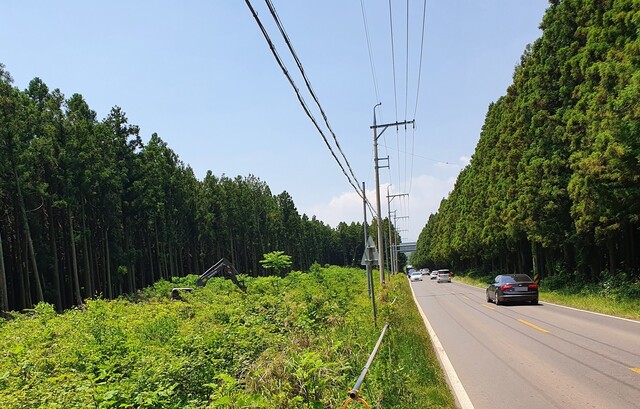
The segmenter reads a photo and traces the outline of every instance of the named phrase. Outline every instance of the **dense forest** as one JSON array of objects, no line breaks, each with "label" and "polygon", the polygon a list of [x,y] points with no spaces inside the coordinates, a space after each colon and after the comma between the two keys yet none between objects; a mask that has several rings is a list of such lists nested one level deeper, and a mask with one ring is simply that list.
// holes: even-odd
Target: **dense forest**
[{"label": "dense forest", "polygon": [[477,146],[469,165],[461,172],[449,197],[442,201],[437,214],[432,214],[420,235],[412,262],[417,265],[448,265],[459,270],[530,273],[552,280],[557,277],[587,283],[613,277],[638,281],[640,273],[640,4],[637,0],[552,0],[541,24],[543,35],[525,50],[505,95],[489,106]]},{"label": "dense forest", "polygon": [[239,272],[253,277],[266,274],[259,263],[265,253],[282,250],[292,258],[292,268],[305,270],[314,263],[359,266],[363,250],[363,225],[359,223],[341,223],[334,229],[313,217],[299,214],[292,198],[286,191],[273,196],[267,184],[254,176],[230,178],[209,173],[200,181],[156,133],[144,144],[138,127],[130,124],[123,110],[116,105],[101,122],[79,93],[67,99],[59,89],[50,90],[42,80],[35,77],[24,91],[15,87],[8,71],[0,65],[0,310],[22,310],[42,301],[52,303],[58,311],[83,303],[83,299],[98,296],[110,298],[132,293],[161,279],[201,272],[223,257],[231,261]]}]

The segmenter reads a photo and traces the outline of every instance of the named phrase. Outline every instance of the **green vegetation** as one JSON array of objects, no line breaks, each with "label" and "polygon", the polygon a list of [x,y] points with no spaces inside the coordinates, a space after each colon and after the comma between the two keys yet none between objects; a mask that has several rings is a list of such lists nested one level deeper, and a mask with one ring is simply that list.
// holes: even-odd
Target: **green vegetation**
[{"label": "green vegetation", "polygon": [[[540,288],[540,300],[580,309],[631,319],[640,320],[640,296],[627,296],[629,291],[636,291],[640,293],[640,283],[632,284],[616,284],[609,281],[599,285],[582,286],[571,289],[571,286],[564,284],[557,288],[543,284]],[[454,280],[486,289],[488,283],[495,276],[457,275]]]},{"label": "green vegetation", "polygon": [[279,276],[284,274],[285,270],[289,268],[292,264],[290,256],[285,254],[281,251],[273,251],[275,252],[268,253],[264,255],[264,259],[259,262],[263,267],[267,269],[271,269]]},{"label": "green vegetation", "polygon": [[253,277],[267,275],[259,263],[264,253],[280,250],[291,256],[292,269],[307,270],[314,262],[356,267],[364,250],[362,241],[363,227],[361,223],[341,223],[334,229],[312,216],[298,213],[292,197],[286,191],[273,195],[267,184],[253,175],[232,178],[207,173],[203,180],[198,180],[189,166],[155,133],[144,143],[138,126],[131,124],[122,109],[116,105],[101,121],[79,93],[66,98],[59,89],[51,90],[40,78],[34,78],[24,91],[16,88],[8,71],[0,64],[0,249],[0,311],[19,311],[43,301],[53,304],[58,312],[83,303],[83,299],[99,296],[111,299],[123,294],[131,294],[161,279],[203,272],[222,257],[232,261],[239,272]]},{"label": "green vegetation", "polygon": [[184,294],[181,302],[167,297],[172,287],[193,286],[196,276],[159,282],[131,297],[109,301],[104,299],[88,300],[84,308],[56,314],[52,305],[40,303],[28,314],[13,314],[13,319],[0,321],[0,400],[3,408],[213,408],[339,408],[347,397],[379,336],[383,322],[388,321],[391,325],[361,390],[361,395],[373,406],[395,408],[454,408],[455,404],[446,384],[405,278],[397,274],[386,289],[377,288],[380,322],[374,327],[364,272],[360,269],[324,268],[314,265],[309,273],[293,272],[285,277],[243,277],[248,291],[242,292],[228,280],[217,278],[209,280],[206,286]]},{"label": "green vegetation", "polygon": [[455,271],[478,269],[483,271],[519,272],[551,278],[557,275],[570,278],[571,285],[601,285],[607,281],[602,275],[623,276],[636,286],[640,278],[640,108],[640,3],[635,0],[552,0],[541,24],[543,36],[526,48],[505,95],[489,106],[477,146],[469,165],[461,172],[449,197],[441,202],[438,212],[430,217],[417,242],[417,251],[412,257],[412,264],[421,267],[450,267]]}]

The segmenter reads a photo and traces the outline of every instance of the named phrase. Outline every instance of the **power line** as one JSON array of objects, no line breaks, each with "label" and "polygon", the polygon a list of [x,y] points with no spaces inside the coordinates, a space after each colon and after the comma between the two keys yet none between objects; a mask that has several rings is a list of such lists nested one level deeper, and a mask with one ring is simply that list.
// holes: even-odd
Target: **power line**
[{"label": "power line", "polygon": [[[437,163],[447,165],[455,166],[459,166],[458,164],[442,160],[430,158],[420,155],[413,153],[410,155],[412,156],[426,160]],[[396,150],[393,148],[387,147],[383,145],[382,146],[389,149]],[[407,152],[401,151],[396,151],[399,153],[405,153]]]},{"label": "power line", "polygon": [[374,88],[376,98],[376,102],[379,102],[380,100],[377,83],[377,79],[374,61],[373,54],[370,41],[367,18],[365,9],[364,0],[360,0],[364,27],[367,44],[369,58]]},{"label": "power line", "polygon": [[388,1],[389,7],[389,18],[390,24],[391,46],[392,59],[393,75],[394,101],[395,111],[395,118],[394,118],[397,123],[398,119],[397,98],[396,76],[395,61],[394,39],[393,26],[392,9],[391,0]]},{"label": "power line", "polygon": [[319,109],[326,125],[330,132],[338,149],[344,160],[356,185],[360,185],[352,169],[346,156],[343,151],[333,130],[328,121],[327,116],[320,103],[318,98],[313,89],[301,63],[292,45],[288,36],[285,31],[278,15],[270,0],[265,0],[266,3],[279,29],[281,34],[285,41],[288,47],[290,52],[294,59],[309,91],[312,97]]},{"label": "power line", "polygon": [[408,98],[408,89],[409,67],[409,0],[407,0],[406,3],[406,42],[405,65],[405,101],[404,120],[407,120]]},{"label": "power line", "polygon": [[[405,105],[404,114],[405,120],[407,119],[408,101],[408,97],[409,89],[408,91],[409,75],[409,0],[406,0],[406,39],[405,62]],[[408,163],[407,156],[405,153],[405,181],[407,178],[410,186],[411,184],[411,173],[407,174],[407,165]],[[405,152],[407,145],[407,130],[405,125],[404,131],[405,147]],[[406,188],[406,180],[405,183],[405,191],[410,192],[410,188],[408,191]]]},{"label": "power line", "polygon": [[[271,50],[274,57],[295,92],[298,99],[306,114],[312,122],[322,137],[326,145],[345,176],[360,198],[364,199],[366,197],[363,191],[357,186],[358,182],[348,161],[338,142],[335,134],[329,125],[327,117],[322,108],[319,101],[314,92],[303,68],[278,17],[274,7],[269,0],[265,0],[278,27],[305,81],[307,87],[317,105],[321,112],[326,125],[329,129],[339,150],[342,155],[353,178],[353,181],[336,155],[326,136],[311,112],[294,81],[285,66],[265,28],[249,0],[244,0],[249,8]],[[373,213],[373,209],[371,203],[366,199],[367,204]]]},{"label": "power line", "polygon": [[422,64],[423,58],[424,42],[425,32],[426,12],[427,0],[424,0],[423,7],[422,31],[421,38],[420,54],[419,63],[418,75],[416,91],[416,100],[414,112],[414,119],[417,112],[419,96],[420,84],[421,80]]},{"label": "power line", "polygon": [[414,159],[416,155],[414,155],[415,143],[415,126],[413,129],[412,135],[411,160],[410,172],[409,181],[409,187],[408,191],[409,195],[411,193],[413,176],[413,169]]},{"label": "power line", "polygon": [[[364,192],[360,192],[359,185],[360,185],[346,156],[343,151],[333,130],[329,123],[327,116],[324,111],[317,96],[314,91],[303,67],[302,64],[297,55],[277,13],[273,5],[270,0],[265,0],[265,1],[276,24],[290,52],[293,57],[304,80],[308,90],[320,111],[325,123],[332,136],[337,147],[345,162],[354,181],[358,188],[355,187],[349,178],[349,176],[345,174],[354,188],[361,198],[365,198]],[[341,167],[344,174],[344,169],[336,157],[336,160]],[[372,206],[368,200],[366,200],[369,205],[371,211],[373,211]],[[333,155],[333,151],[329,148],[332,152]]]},{"label": "power line", "polygon": [[249,0],[245,0],[245,2],[249,8],[272,52],[278,64],[294,90],[298,99],[306,114],[312,122],[322,137],[327,147],[338,164],[349,182],[359,195],[361,195],[360,189],[356,187],[350,177],[345,170],[341,162],[335,154],[324,133],[315,119],[296,85],[285,66],[267,32]]}]

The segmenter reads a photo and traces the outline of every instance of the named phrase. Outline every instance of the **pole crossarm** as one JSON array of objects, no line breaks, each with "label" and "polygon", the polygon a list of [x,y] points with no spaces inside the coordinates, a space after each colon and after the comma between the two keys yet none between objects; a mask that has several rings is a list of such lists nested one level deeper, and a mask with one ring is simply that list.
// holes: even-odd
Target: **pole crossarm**
[{"label": "pole crossarm", "polygon": [[393,195],[387,195],[388,198],[392,198],[391,199],[392,202],[393,198],[398,197],[405,196],[409,196],[409,194],[395,194]]},{"label": "pole crossarm", "polygon": [[392,126],[396,126],[396,127],[401,125],[414,124],[415,127],[415,120],[410,120],[412,121],[400,121],[392,123],[377,125],[374,124],[369,128],[374,129],[383,128],[381,132],[378,134],[376,139],[380,137],[388,127]]}]

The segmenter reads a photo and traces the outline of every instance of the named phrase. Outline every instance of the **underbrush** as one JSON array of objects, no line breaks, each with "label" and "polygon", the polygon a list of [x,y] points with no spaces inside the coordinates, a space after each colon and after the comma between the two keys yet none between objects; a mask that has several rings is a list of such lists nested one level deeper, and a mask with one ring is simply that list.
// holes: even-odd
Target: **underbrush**
[{"label": "underbrush", "polygon": [[[340,408],[377,341],[383,322],[390,322],[390,327],[360,392],[374,408],[455,408],[405,279],[398,274],[384,290],[376,285],[378,324],[374,325],[364,271],[356,269],[316,267],[309,273],[293,272],[285,278],[243,278],[247,291],[243,292],[227,279],[211,279],[204,288],[195,288],[195,276],[160,282],[132,297],[115,300],[87,300],[85,308],[56,314],[52,305],[41,303],[29,314],[0,321],[0,400],[3,408],[299,408]],[[194,291],[181,293],[182,300],[173,300],[168,296],[173,287],[193,287]]]}]

